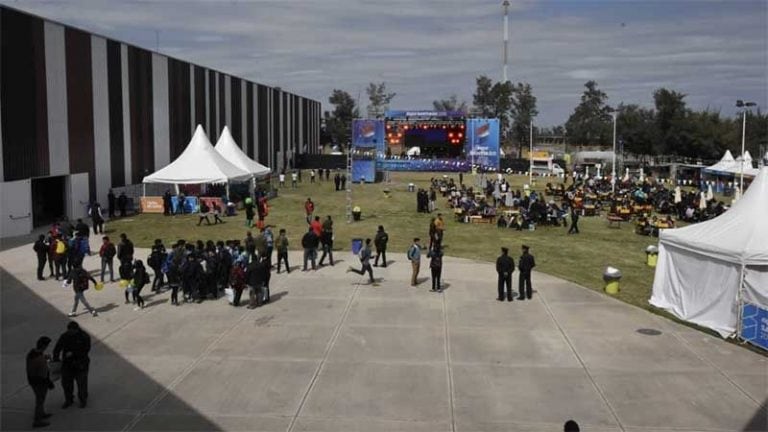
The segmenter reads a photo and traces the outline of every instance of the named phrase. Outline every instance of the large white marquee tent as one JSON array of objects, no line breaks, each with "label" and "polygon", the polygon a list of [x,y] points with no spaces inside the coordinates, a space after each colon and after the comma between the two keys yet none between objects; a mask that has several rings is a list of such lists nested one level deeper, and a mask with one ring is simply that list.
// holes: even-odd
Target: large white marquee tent
[{"label": "large white marquee tent", "polygon": [[201,125],[198,125],[190,142],[183,152],[170,164],[143,179],[142,183],[186,184],[225,183],[236,181],[248,181],[253,174],[236,166],[214,149]]},{"label": "large white marquee tent", "polygon": [[231,163],[241,169],[250,173],[253,177],[258,178],[270,175],[271,169],[255,161],[246,155],[237,144],[233,138],[227,126],[225,126],[215,146],[215,150]]},{"label": "large white marquee tent", "polygon": [[734,335],[739,328],[740,309],[745,301],[768,309],[768,167],[763,167],[751,185],[740,199],[727,212],[712,220],[677,229],[662,230],[660,234],[659,255],[650,303],[655,306],[666,310],[680,318],[714,330],[724,337]]}]

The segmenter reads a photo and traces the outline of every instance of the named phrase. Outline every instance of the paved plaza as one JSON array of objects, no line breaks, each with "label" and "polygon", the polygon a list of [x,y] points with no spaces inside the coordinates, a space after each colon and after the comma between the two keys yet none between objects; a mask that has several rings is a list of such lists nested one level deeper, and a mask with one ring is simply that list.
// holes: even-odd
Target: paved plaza
[{"label": "paved plaza", "polygon": [[[291,253],[292,273],[272,276],[272,303],[255,310],[229,307],[225,299],[171,307],[168,292],[152,296],[145,287],[147,309],[138,312],[124,303],[122,290],[115,284],[85,294],[101,314],[96,318],[82,312],[76,319],[93,337],[89,408],[60,410],[63,399],[59,382],[46,403],[53,416],[48,430],[91,430],[396,431],[559,431],[567,419],[576,419],[585,431],[728,431],[765,429],[768,392],[768,364],[765,357],[565,281],[539,273],[533,277],[535,291],[533,301],[496,302],[496,271],[491,263],[445,258],[443,294],[429,293],[428,269],[422,269],[423,283],[417,288],[409,287],[410,267],[403,254],[392,254],[389,268],[374,268],[377,282],[371,285],[361,276],[344,272],[358,261],[348,252],[337,252],[337,266],[301,273],[299,253]],[[0,252],[2,317],[2,430],[25,430],[32,426],[33,393],[26,385],[23,357],[42,333],[55,338],[64,330],[73,295],[54,281],[36,281],[31,243]],[[88,257],[85,266],[96,270],[98,257]],[[137,257],[146,258],[147,250],[137,250]]]}]

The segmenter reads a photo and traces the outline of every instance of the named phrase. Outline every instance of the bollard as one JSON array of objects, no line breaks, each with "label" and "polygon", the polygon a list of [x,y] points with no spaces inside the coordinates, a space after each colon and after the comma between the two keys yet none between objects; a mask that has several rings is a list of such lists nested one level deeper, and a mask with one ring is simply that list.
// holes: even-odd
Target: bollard
[{"label": "bollard", "polygon": [[658,258],[658,247],[653,245],[649,245],[645,250],[646,254],[646,264],[650,267],[655,268],[657,264]]},{"label": "bollard", "polygon": [[606,284],[604,289],[607,294],[614,295],[618,294],[620,287],[619,282],[622,276],[621,271],[608,265],[604,271],[603,278]]}]

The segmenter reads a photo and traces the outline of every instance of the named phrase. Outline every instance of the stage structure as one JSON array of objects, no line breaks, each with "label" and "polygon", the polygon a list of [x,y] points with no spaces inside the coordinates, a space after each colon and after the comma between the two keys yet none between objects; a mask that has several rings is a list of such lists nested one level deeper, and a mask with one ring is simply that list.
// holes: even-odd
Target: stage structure
[{"label": "stage structure", "polygon": [[352,181],[357,182],[373,182],[377,180],[377,173],[388,171],[421,171],[468,172],[474,169],[483,172],[499,171],[499,119],[467,118],[464,112],[442,111],[387,111],[384,119],[364,119],[352,121]]}]

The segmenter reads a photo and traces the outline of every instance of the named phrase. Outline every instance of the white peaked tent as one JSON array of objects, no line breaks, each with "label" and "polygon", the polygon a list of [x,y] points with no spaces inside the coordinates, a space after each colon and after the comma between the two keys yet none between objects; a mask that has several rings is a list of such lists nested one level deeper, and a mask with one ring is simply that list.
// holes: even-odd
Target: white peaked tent
[{"label": "white peaked tent", "polygon": [[727,150],[723,157],[715,164],[704,169],[705,172],[712,173],[728,173],[730,168],[736,165],[735,161],[730,150]]},{"label": "white peaked tent", "polygon": [[740,199],[725,213],[714,219],[682,228],[662,230],[660,234],[659,255],[650,303],[666,310],[680,318],[714,330],[724,337],[732,335],[738,330],[741,306],[745,301],[768,309],[768,224],[765,219],[768,212],[768,167],[764,167]]},{"label": "white peaked tent", "polygon": [[170,164],[143,179],[143,183],[188,184],[221,183],[228,183],[232,181],[246,181],[251,178],[252,174],[236,166],[227,160],[215,150],[205,133],[201,125],[198,125],[190,142],[183,152]]},{"label": "white peaked tent", "polygon": [[225,126],[215,146],[215,150],[228,161],[239,168],[250,173],[252,176],[257,178],[265,176],[271,173],[270,168],[260,164],[247,156],[241,149],[234,140],[227,126]]}]

